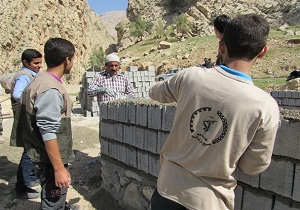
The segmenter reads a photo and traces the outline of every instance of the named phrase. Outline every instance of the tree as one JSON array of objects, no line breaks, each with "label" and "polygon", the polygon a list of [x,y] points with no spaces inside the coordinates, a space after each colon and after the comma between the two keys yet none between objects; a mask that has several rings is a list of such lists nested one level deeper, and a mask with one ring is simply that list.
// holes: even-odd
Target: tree
[{"label": "tree", "polygon": [[162,19],[159,19],[155,26],[157,38],[161,38],[164,34],[164,29],[165,31],[164,27],[164,23]]},{"label": "tree", "polygon": [[190,23],[187,18],[185,14],[183,13],[178,16],[176,16],[173,20],[174,25],[175,23],[175,28],[177,31],[177,33],[181,33],[183,37],[184,34],[188,34],[188,33],[190,29]]},{"label": "tree", "polygon": [[130,35],[136,37],[141,40],[142,40],[143,36],[145,31],[147,31],[151,28],[151,24],[148,23],[143,20],[140,17],[135,20],[135,21],[130,24]]},{"label": "tree", "polygon": [[94,49],[92,52],[92,54],[89,60],[90,67],[91,65],[93,69],[94,70],[101,70],[101,69],[103,65],[104,59],[104,53],[102,49],[102,48],[98,49]]}]

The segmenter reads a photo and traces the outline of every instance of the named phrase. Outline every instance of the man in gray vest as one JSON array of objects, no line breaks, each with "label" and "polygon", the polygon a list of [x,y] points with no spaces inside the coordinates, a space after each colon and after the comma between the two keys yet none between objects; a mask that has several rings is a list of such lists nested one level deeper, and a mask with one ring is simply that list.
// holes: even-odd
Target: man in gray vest
[{"label": "man in gray vest", "polygon": [[[11,82],[11,101],[14,115],[15,114],[15,110],[22,94],[26,87],[32,80],[40,70],[42,65],[42,54],[38,51],[34,49],[26,49],[22,54],[21,58],[23,65],[22,69],[16,73]],[[19,164],[17,172],[17,181],[15,185],[16,197],[22,199],[33,199],[39,197],[39,192],[32,188],[38,185],[37,179],[35,173],[32,161],[27,154],[27,152],[24,148]]]},{"label": "man in gray vest", "polygon": [[41,209],[69,209],[66,206],[66,200],[67,190],[71,183],[71,176],[67,169],[68,163],[72,162],[75,157],[72,148],[71,112],[73,103],[62,84],[62,75],[69,74],[73,66],[74,62],[75,47],[70,41],[60,38],[51,38],[45,43],[44,50],[45,61],[47,65],[47,71],[39,73],[27,87],[23,93],[16,114],[12,132],[16,138],[11,140],[16,146],[24,146],[35,167],[37,177],[40,179],[42,188],[41,195]]}]

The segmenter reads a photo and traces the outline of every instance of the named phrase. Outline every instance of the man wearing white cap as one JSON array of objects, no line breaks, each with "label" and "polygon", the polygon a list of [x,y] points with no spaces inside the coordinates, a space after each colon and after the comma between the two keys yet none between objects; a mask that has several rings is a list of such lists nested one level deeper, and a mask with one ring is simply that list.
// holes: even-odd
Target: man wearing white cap
[{"label": "man wearing white cap", "polygon": [[93,96],[97,95],[98,103],[106,102],[117,99],[124,98],[132,98],[134,95],[133,91],[133,87],[128,79],[123,75],[119,73],[120,59],[117,55],[112,53],[105,57],[105,70],[95,75],[91,83],[88,88],[88,95]]}]

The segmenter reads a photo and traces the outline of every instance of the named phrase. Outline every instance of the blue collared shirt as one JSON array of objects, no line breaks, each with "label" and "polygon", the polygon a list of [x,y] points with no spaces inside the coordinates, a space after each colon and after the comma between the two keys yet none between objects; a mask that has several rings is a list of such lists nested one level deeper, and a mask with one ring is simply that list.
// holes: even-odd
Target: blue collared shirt
[{"label": "blue collared shirt", "polygon": [[236,76],[238,76],[242,78],[252,82],[252,78],[248,75],[242,72],[235,70],[224,65],[220,65],[219,67],[223,69],[225,71]]},{"label": "blue collared shirt", "polygon": [[[15,87],[12,93],[12,97],[18,102],[24,90],[31,80],[29,76],[24,74],[20,76],[16,79]],[[36,74],[37,73],[25,67],[22,68],[22,69],[29,72],[35,78]]]}]

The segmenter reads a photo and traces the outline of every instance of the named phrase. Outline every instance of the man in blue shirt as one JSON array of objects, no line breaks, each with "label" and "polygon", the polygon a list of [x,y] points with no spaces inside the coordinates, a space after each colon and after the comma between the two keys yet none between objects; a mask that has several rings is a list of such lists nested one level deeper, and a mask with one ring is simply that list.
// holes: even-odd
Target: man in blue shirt
[{"label": "man in blue shirt", "polygon": [[[14,114],[20,98],[22,94],[26,87],[36,75],[40,71],[42,64],[42,54],[36,50],[32,49],[26,49],[22,54],[21,58],[23,65],[22,70],[18,71],[12,80],[11,87],[11,101]],[[38,191],[31,187],[38,185],[36,176],[32,161],[27,154],[27,152],[24,148],[17,172],[17,181],[15,187],[17,198],[27,199],[31,199],[38,198],[40,195]]]}]

